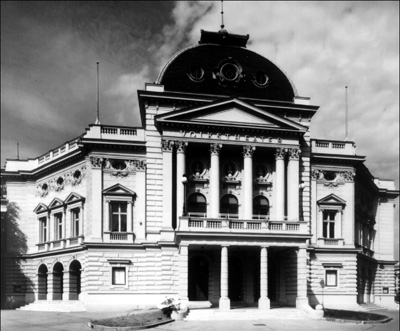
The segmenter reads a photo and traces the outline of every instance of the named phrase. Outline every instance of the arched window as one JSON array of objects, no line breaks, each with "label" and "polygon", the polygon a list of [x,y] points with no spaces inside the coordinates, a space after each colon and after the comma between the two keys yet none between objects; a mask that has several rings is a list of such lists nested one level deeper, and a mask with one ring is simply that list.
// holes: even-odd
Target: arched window
[{"label": "arched window", "polygon": [[207,210],[207,208],[206,199],[204,195],[200,193],[195,193],[191,195],[190,196],[187,203],[187,207],[189,215],[190,216],[202,216],[202,217],[206,216]]},{"label": "arched window", "polygon": [[237,198],[233,195],[232,194],[228,194],[224,196],[223,196],[221,200],[220,207],[220,212],[222,217],[235,218],[239,217],[238,216],[238,202]]},{"label": "arched window", "polygon": [[253,217],[257,219],[263,218],[267,218],[269,214],[269,201],[266,197],[262,196],[258,196],[254,198],[253,203]]}]

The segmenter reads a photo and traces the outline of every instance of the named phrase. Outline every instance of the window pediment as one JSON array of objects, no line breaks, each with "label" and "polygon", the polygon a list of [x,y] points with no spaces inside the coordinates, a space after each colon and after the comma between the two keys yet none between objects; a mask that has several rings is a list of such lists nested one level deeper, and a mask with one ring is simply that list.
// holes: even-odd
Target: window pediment
[{"label": "window pediment", "polygon": [[76,193],[73,192],[68,195],[68,196],[64,201],[65,204],[68,204],[82,201],[82,203],[85,199],[84,197]]},{"label": "window pediment", "polygon": [[47,212],[49,209],[50,208],[43,203],[39,203],[33,211],[34,212],[37,214],[45,212]]},{"label": "window pediment", "polygon": [[50,203],[48,208],[50,209],[54,209],[60,207],[61,207],[65,204],[64,203],[61,199],[57,198],[56,198],[54,199],[53,199],[51,203]]},{"label": "window pediment", "polygon": [[317,201],[317,203],[320,207],[323,206],[342,207],[343,209],[346,204],[346,201],[342,199],[334,194],[331,194]]},{"label": "window pediment", "polygon": [[133,191],[120,184],[116,184],[102,191],[104,195],[115,196],[136,196],[136,193]]}]

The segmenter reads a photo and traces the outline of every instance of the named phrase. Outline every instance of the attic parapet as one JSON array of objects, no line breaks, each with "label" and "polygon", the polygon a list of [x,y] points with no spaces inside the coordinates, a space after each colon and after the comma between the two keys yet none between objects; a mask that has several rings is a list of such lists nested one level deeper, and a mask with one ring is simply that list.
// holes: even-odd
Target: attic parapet
[{"label": "attic parapet", "polygon": [[311,141],[312,153],[328,154],[337,155],[356,155],[356,146],[354,142],[348,141],[344,141],[312,139]]},{"label": "attic parapet", "polygon": [[79,138],[70,141],[38,157],[33,159],[17,160],[7,160],[5,168],[5,171],[9,172],[18,171],[30,171],[35,169],[45,164],[52,162],[52,161],[62,157],[70,152],[78,149],[79,148],[77,144]]},{"label": "attic parapet", "polygon": [[374,181],[375,185],[379,188],[390,190],[395,190],[395,182],[394,180],[384,179],[374,178]]},{"label": "attic parapet", "polygon": [[93,124],[88,127],[86,134],[81,138],[100,139],[114,140],[133,141],[144,141],[145,137],[144,130],[139,128],[131,127],[124,127],[105,125],[101,125]]}]

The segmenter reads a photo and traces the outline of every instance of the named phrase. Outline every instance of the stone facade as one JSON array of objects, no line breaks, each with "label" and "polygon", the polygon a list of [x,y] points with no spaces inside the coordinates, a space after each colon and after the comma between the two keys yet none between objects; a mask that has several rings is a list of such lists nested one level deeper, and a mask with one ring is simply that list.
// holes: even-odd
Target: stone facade
[{"label": "stone facade", "polygon": [[[365,157],[356,155],[354,142],[311,139],[309,128],[318,107],[310,104],[309,99],[299,97],[292,83],[275,65],[263,58],[235,45],[235,35],[230,46],[206,36],[202,46],[182,52],[168,63],[155,84],[149,84],[138,92],[142,126],[137,128],[91,124],[84,134],[35,159],[27,160],[8,160],[2,175],[9,207],[1,213],[8,244],[2,250],[2,273],[3,305],[14,307],[37,301],[81,301],[87,305],[96,304],[125,303],[137,306],[153,306],[168,294],[192,302],[199,301],[228,310],[237,305],[257,306],[261,309],[269,309],[272,303],[303,308],[320,304],[331,306],[345,303],[350,306],[368,302],[390,305],[395,295],[393,244],[394,202],[398,195],[393,182],[374,178],[363,164]],[[204,81],[182,66],[190,52],[204,52],[208,47],[211,54],[196,72],[204,74]],[[169,78],[181,72],[188,85],[177,91],[177,80]],[[224,96],[210,92],[208,83],[226,91]],[[263,82],[272,76],[270,91]],[[205,74],[207,70],[219,70],[215,75]],[[260,73],[249,80],[255,70]]]}]

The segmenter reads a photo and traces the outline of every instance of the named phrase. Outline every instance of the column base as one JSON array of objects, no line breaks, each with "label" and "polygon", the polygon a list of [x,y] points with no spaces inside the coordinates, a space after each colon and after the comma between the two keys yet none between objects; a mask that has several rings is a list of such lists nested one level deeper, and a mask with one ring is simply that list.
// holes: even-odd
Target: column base
[{"label": "column base", "polygon": [[269,310],[270,308],[270,300],[267,296],[266,298],[261,298],[260,296],[258,303],[258,308],[264,310]]},{"label": "column base", "polygon": [[230,309],[230,299],[228,298],[220,298],[219,301],[219,310],[225,311],[229,311]]},{"label": "column base", "polygon": [[309,305],[308,297],[297,297],[296,300],[296,308],[302,308],[306,306],[310,306]]}]

